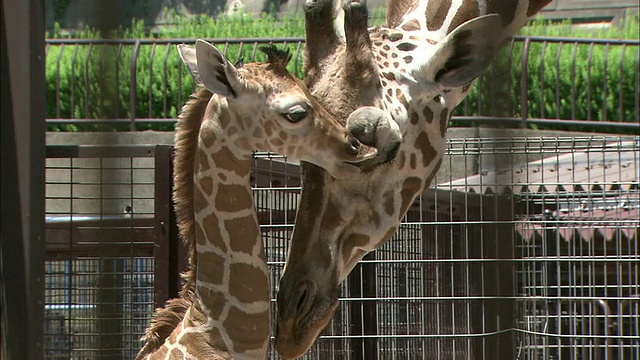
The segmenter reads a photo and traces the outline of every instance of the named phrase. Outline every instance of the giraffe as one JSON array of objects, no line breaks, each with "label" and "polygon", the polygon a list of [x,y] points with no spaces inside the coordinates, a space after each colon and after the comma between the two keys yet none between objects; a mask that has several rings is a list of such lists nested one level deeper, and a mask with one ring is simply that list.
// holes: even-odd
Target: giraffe
[{"label": "giraffe", "polygon": [[[265,63],[238,64],[237,69],[211,44],[199,39],[194,47],[178,45],[180,56],[198,83],[204,84],[184,107],[177,125],[175,140],[176,151],[175,160],[174,198],[181,236],[189,242],[191,273],[186,275],[186,283],[180,297],[169,301],[165,308],[157,310],[146,333],[147,342],[137,355],[137,359],[173,359],[178,358],[201,359],[265,359],[270,335],[270,289],[263,248],[250,186],[250,171],[253,150],[276,152],[321,166],[338,179],[360,173],[359,166],[384,158],[376,148],[363,145],[311,97],[304,85],[285,70],[291,54],[271,47],[262,48],[269,60]],[[385,121],[375,108],[363,108],[353,113],[361,124],[370,115],[386,129]]]},{"label": "giraffe", "polygon": [[[379,247],[391,238],[414,199],[429,185],[440,166],[446,145],[445,134],[453,109],[462,101],[474,80],[484,72],[501,46],[551,0],[457,0],[388,0],[385,25],[367,29],[367,7],[355,1],[342,7],[344,32],[335,31],[333,23],[338,7],[330,0],[309,0],[305,6],[306,28],[305,81],[314,96],[340,119],[359,106],[374,106],[386,112],[400,128],[402,139],[394,160],[368,168],[361,175],[342,179],[331,178],[324,170],[308,163],[302,163],[303,189],[285,268],[279,283],[277,302],[276,350],[286,359],[297,358],[306,352],[337,309],[340,284],[365,254]],[[373,140],[363,137],[348,120],[345,125],[365,144]]]}]

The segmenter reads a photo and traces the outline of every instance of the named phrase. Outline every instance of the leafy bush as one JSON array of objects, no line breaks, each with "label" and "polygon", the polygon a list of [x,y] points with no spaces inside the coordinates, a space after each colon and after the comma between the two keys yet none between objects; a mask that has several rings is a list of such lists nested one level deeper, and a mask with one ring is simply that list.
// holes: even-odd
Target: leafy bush
[{"label": "leafy bush", "polygon": [[[127,44],[105,42],[79,45],[48,45],[46,61],[47,93],[47,119],[122,119],[108,124],[50,125],[49,129],[55,131],[99,130],[129,130],[128,119],[174,119],[196,85],[180,60],[174,43],[159,39],[182,39],[193,42],[195,38],[218,39],[304,37],[304,20],[299,16],[289,16],[278,19],[267,13],[256,19],[239,14],[215,19],[203,16],[188,18],[174,14],[170,24],[150,35],[143,22],[134,22],[130,27],[117,29],[111,37],[118,39],[129,39]],[[613,46],[585,44],[531,42],[527,59],[526,93],[521,93],[523,41],[515,41],[506,46],[487,73],[477,81],[462,105],[456,109],[455,115],[475,116],[520,117],[522,112],[521,97],[526,96],[528,118],[584,119],[616,121],[632,121],[636,104],[635,91],[638,70],[636,60],[639,46]],[[552,26],[541,21],[523,29],[522,34],[579,37],[638,38],[638,18],[630,17],[623,26],[594,29],[575,28],[566,23]],[[256,51],[253,42],[238,44],[215,44],[225,51],[230,60],[261,61],[265,57]],[[283,45],[295,55],[288,69],[298,76],[302,76],[301,43],[290,41]],[[162,124],[137,123],[137,129],[171,130],[174,126],[170,120]],[[91,28],[72,35],[74,39],[99,39],[99,33]],[[136,61],[132,63],[136,39],[151,39],[139,46]],[[50,38],[61,39],[62,30],[57,26]],[[136,101],[131,105],[133,76]]]}]

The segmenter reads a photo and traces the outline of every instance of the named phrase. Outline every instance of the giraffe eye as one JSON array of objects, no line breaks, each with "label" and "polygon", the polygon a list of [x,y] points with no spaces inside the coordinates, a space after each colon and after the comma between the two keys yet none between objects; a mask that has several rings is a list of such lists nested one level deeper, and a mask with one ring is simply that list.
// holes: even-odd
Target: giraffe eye
[{"label": "giraffe eye", "polygon": [[282,114],[285,119],[292,123],[296,123],[302,120],[307,117],[308,113],[309,112],[302,107],[303,106],[298,105],[291,108],[290,108],[288,112],[284,114]]}]

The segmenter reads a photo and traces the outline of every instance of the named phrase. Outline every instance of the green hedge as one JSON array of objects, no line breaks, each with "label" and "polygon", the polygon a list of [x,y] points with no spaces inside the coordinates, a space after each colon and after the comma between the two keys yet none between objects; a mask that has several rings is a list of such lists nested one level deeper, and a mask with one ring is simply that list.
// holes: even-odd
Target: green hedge
[{"label": "green hedge", "polygon": [[[527,59],[526,93],[528,118],[573,119],[584,120],[633,122],[635,107],[638,101],[636,94],[638,71],[637,61],[639,48],[637,44],[627,46],[584,43],[553,43],[531,42]],[[522,41],[516,41],[505,47],[484,76],[479,79],[466,98],[465,103],[456,109],[455,115],[520,117],[522,112],[521,99],[521,81],[522,71],[521,58],[524,45]],[[553,26],[543,23],[536,23],[523,29],[522,34],[564,37],[621,39],[639,39],[638,17],[629,19],[619,27],[595,28],[577,28],[565,23]]]},{"label": "green hedge", "polygon": [[[578,61],[571,63],[573,44],[563,44],[560,54],[559,70],[555,69],[559,44],[547,44],[542,57],[543,44],[531,43],[528,61],[527,96],[529,117],[536,118],[544,117],[569,119],[574,112],[577,119],[603,120],[605,110],[609,121],[632,121],[635,102],[635,86],[637,46],[627,46],[622,54],[622,47],[610,45],[604,68],[605,46],[580,45],[575,50]],[[66,46],[48,46],[46,62],[47,92],[47,118],[130,119],[130,69],[133,46],[96,45]],[[139,51],[136,67],[136,118],[175,118],[180,108],[194,88],[193,81],[180,61],[174,45],[142,45]],[[117,39],[170,38],[196,39],[303,37],[305,24],[300,16],[292,16],[278,19],[268,14],[256,19],[238,15],[214,19],[202,16],[187,18],[175,15],[171,25],[162,27],[158,32],[150,34],[142,22],[134,22],[130,28],[119,29],[110,36]],[[455,114],[473,116],[478,115],[519,117],[521,113],[520,100],[521,54],[522,42],[513,42],[511,62],[507,55],[511,48],[507,46],[487,74],[478,80],[464,104],[458,107]],[[638,18],[631,17],[623,26],[604,29],[582,29],[563,24],[552,26],[542,23],[537,23],[522,30],[524,34],[579,37],[638,38]],[[128,130],[129,124],[111,125],[49,125],[50,131],[100,130]],[[254,60],[252,46],[229,45],[226,50],[231,62],[243,57],[245,61],[263,60],[259,52]],[[86,29],[73,35],[73,38],[94,39],[101,37],[95,30]],[[301,77],[302,58],[295,58],[290,65],[290,71]],[[138,129],[172,130],[172,124],[139,125]],[[61,39],[63,31],[57,27],[49,37]],[[560,106],[556,107],[555,86],[560,88]],[[572,84],[575,90],[575,105],[573,109],[570,103]],[[606,103],[602,101],[605,75],[607,84]],[[589,51],[593,51],[590,71],[586,59]],[[295,53],[298,44],[287,44],[288,48]],[[590,92],[591,101],[587,104],[587,88]],[[544,63],[544,73],[540,76],[540,65]],[[619,113],[620,103],[623,109],[622,120]],[[376,14],[377,22],[383,18]],[[587,86],[587,75],[591,85]],[[570,78],[573,70],[575,79]]]}]

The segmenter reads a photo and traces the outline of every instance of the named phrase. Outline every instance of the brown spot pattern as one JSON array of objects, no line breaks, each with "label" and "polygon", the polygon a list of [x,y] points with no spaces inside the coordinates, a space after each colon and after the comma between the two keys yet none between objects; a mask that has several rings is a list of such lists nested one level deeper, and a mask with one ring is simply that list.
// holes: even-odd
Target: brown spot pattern
[{"label": "brown spot pattern", "polygon": [[229,293],[243,303],[251,303],[257,300],[261,300],[268,296],[269,291],[267,275],[260,269],[250,264],[238,263],[231,263],[229,271]]},{"label": "brown spot pattern", "polygon": [[270,323],[268,310],[262,313],[254,314],[248,314],[233,306],[229,309],[229,314],[223,325],[230,338],[234,339],[234,351],[242,353],[252,349],[249,344],[254,344],[257,346],[262,346],[262,342],[256,343],[255,338],[263,336],[268,337]]},{"label": "brown spot pattern", "polygon": [[417,125],[419,121],[419,116],[417,112],[413,111],[411,111],[409,115],[410,123],[413,125]]},{"label": "brown spot pattern", "polygon": [[479,9],[478,5],[477,0],[465,0],[460,7],[456,13],[448,29],[447,33],[449,33],[463,23],[471,19],[479,16]]},{"label": "brown spot pattern", "polygon": [[226,220],[224,223],[225,228],[228,232],[230,241],[229,243],[232,250],[251,254],[257,241],[260,241],[259,231],[253,215],[247,215],[247,216]]},{"label": "brown spot pattern", "polygon": [[212,158],[215,165],[217,167],[231,171],[236,173],[238,176],[243,177],[248,176],[250,169],[250,164],[248,160],[243,160],[239,159],[227,149],[224,149],[216,153],[212,154]]},{"label": "brown spot pattern", "polygon": [[[201,346],[192,346],[188,348],[190,355],[197,359],[215,359],[222,358],[222,353],[226,347],[219,331],[215,328],[212,328],[205,333],[200,333],[190,332],[183,335],[180,342],[183,344],[201,344]],[[179,360],[183,360],[182,356]]]},{"label": "brown spot pattern", "polygon": [[416,169],[417,167],[417,155],[414,153],[413,152],[410,156],[410,166],[412,169]]},{"label": "brown spot pattern", "polygon": [[429,1],[425,13],[427,26],[428,30],[433,31],[437,30],[441,28],[448,13],[451,6],[452,0],[444,0],[442,1]]},{"label": "brown spot pattern", "polygon": [[202,234],[204,235],[204,239],[198,239],[198,243],[202,245],[207,244],[206,240],[214,246],[220,248],[223,252],[227,252],[228,250],[226,245],[222,238],[220,229],[217,218],[214,214],[210,214],[203,219],[202,226]]},{"label": "brown spot pattern", "polygon": [[213,191],[213,181],[212,177],[208,176],[209,177],[202,178],[199,183],[200,188],[203,190],[205,195],[210,197]]},{"label": "brown spot pattern", "polygon": [[420,30],[420,25],[418,20],[414,19],[412,19],[401,26],[402,29],[406,31],[409,31]]},{"label": "brown spot pattern", "polygon": [[210,126],[205,126],[203,125],[199,134],[200,139],[204,145],[204,146],[208,148],[212,147],[215,141],[215,137],[213,132]]},{"label": "brown spot pattern", "polygon": [[218,319],[220,316],[225,305],[227,301],[224,294],[218,291],[215,291],[205,287],[202,286],[198,287],[198,292],[202,299],[202,303],[208,304],[210,306],[205,310],[209,311],[209,316],[214,319]]},{"label": "brown spot pattern", "polygon": [[397,155],[396,157],[396,161],[398,164],[399,168],[403,168],[405,165],[406,160],[406,156],[404,151],[400,151]]},{"label": "brown spot pattern", "polygon": [[413,59],[413,57],[411,56],[406,56],[403,58],[407,64],[411,63]]},{"label": "brown spot pattern", "polygon": [[220,184],[215,199],[215,208],[220,211],[232,213],[251,208],[253,207],[253,202],[251,196],[244,185],[232,185]]},{"label": "brown spot pattern", "polygon": [[422,157],[422,162],[424,167],[427,167],[432,160],[437,154],[437,152],[430,142],[427,132],[423,132],[417,137],[415,145],[418,150],[420,150]]},{"label": "brown spot pattern", "polygon": [[196,165],[195,170],[196,168],[196,172],[202,172],[206,171],[210,169],[209,159],[208,155],[204,150],[200,149],[197,151],[196,160],[195,158]]},{"label": "brown spot pattern", "polygon": [[422,180],[417,177],[409,177],[404,181],[401,192],[402,203],[401,208],[400,217],[404,215],[415,198],[419,193],[422,189]]},{"label": "brown spot pattern", "polygon": [[223,281],[224,275],[224,268],[225,258],[215,253],[211,252],[207,252],[202,256],[200,258],[200,262],[197,268],[198,277],[198,281],[200,282],[217,285],[221,285]]},{"label": "brown spot pattern", "polygon": [[[226,129],[231,123],[231,119],[228,109],[226,112],[225,109],[221,109],[221,110],[218,115],[218,121],[220,125],[223,129]],[[234,117],[238,117],[238,113],[234,113]]]},{"label": "brown spot pattern", "polygon": [[194,187],[193,192],[194,196],[193,197],[193,209],[194,213],[198,213],[206,209],[209,205],[209,197],[205,196],[200,189]]},{"label": "brown spot pattern", "polygon": [[404,42],[406,43],[402,43],[397,46],[397,49],[401,51],[411,51],[417,48],[417,45],[412,43]]},{"label": "brown spot pattern", "polygon": [[398,41],[402,39],[403,38],[403,34],[401,33],[392,33],[388,35],[388,39],[392,42]]},{"label": "brown spot pattern", "polygon": [[423,116],[424,116],[427,123],[432,123],[434,116],[433,111],[427,106],[425,106],[423,110]]},{"label": "brown spot pattern", "polygon": [[396,89],[396,97],[403,107],[408,108],[409,105],[407,100],[404,94],[401,90],[402,89]]},{"label": "brown spot pattern", "polygon": [[285,144],[284,143],[281,139],[277,138],[273,138],[275,139],[271,139],[270,142],[273,146],[278,147],[279,147]]},{"label": "brown spot pattern", "polygon": [[[168,358],[170,360],[179,360],[184,359],[184,357],[181,350],[175,348],[170,351]],[[155,357],[155,354],[154,355]]]},{"label": "brown spot pattern", "polygon": [[396,81],[395,74],[391,72],[385,72],[381,75],[386,79],[390,81]]}]

